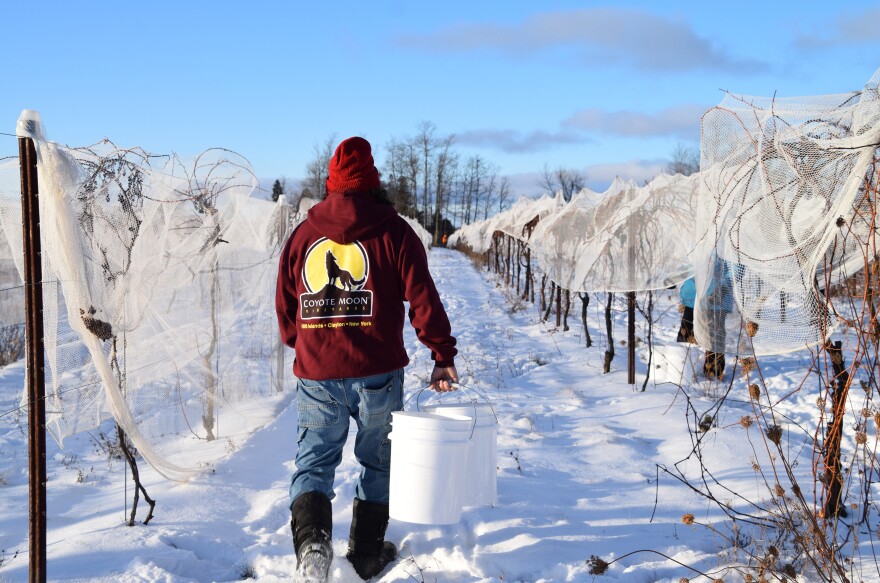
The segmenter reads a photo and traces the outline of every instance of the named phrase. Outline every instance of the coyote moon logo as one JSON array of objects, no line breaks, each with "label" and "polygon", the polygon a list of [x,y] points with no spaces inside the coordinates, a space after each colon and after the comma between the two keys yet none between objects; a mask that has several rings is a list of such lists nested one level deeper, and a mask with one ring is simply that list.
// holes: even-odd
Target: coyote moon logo
[{"label": "coyote moon logo", "polygon": [[363,247],[358,241],[351,244],[340,244],[326,238],[321,238],[308,249],[304,263],[302,276],[305,287],[309,291],[300,295],[301,319],[360,317],[372,315],[372,291],[363,289],[366,283],[369,272],[369,260]]}]

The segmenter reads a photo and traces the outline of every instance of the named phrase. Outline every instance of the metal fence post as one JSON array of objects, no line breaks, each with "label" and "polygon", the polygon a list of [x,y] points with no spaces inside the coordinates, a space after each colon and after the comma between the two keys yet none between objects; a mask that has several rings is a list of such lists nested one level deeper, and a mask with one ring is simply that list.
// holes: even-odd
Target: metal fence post
[{"label": "metal fence post", "polygon": [[[27,360],[28,417],[29,435],[29,581],[33,583],[43,583],[47,580],[46,567],[47,546],[46,541],[46,426],[43,307],[41,249],[36,150],[33,139],[29,137],[19,137],[19,147],[22,201],[22,218],[24,251]],[[36,135],[35,120],[24,120],[24,125],[31,124],[30,130]]]}]

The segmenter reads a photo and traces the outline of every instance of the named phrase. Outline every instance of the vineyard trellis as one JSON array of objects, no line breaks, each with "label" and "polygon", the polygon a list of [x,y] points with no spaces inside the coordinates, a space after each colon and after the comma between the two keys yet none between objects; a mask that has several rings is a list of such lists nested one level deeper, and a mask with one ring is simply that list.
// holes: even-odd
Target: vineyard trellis
[{"label": "vineyard trellis", "polygon": [[[880,520],[873,499],[878,439],[868,440],[868,422],[880,426],[877,390],[878,359],[876,209],[880,135],[879,73],[861,90],[841,95],[782,99],[729,95],[702,117],[701,172],[689,177],[661,176],[642,187],[617,181],[603,194],[585,190],[567,202],[562,195],[520,200],[508,211],[461,229],[449,240],[482,256],[522,298],[535,303],[535,281],[541,279],[541,308],[546,320],[555,306],[557,327],[566,327],[572,292],[580,295],[584,317],[590,293],[605,292],[606,373],[614,356],[610,313],[615,294],[661,290],[695,277],[694,338],[713,357],[734,356],[733,367],[746,381],[755,412],[742,428],[760,427],[760,444],[773,454],[772,466],[757,469],[775,502],[750,504],[748,514],[719,499],[716,478],[704,474],[694,490],[719,504],[731,517],[792,531],[793,557],[828,581],[848,580],[844,548],[854,548],[859,528]],[[246,431],[266,416],[242,414],[235,406],[249,399],[266,403],[263,414],[281,399],[273,383],[249,384],[252,373],[272,366],[277,339],[270,295],[280,241],[300,215],[279,204],[249,199],[256,183],[248,162],[232,152],[214,149],[193,160],[120,148],[106,141],[89,148],[63,148],[38,134],[35,147],[44,221],[43,281],[59,282],[46,295],[46,363],[51,411],[46,423],[57,440],[114,417],[144,457],[165,476],[183,480],[198,470],[174,455],[186,438],[205,441],[205,459],[216,454],[217,405],[224,402],[233,415],[233,430]],[[776,413],[777,401],[761,377],[759,356],[809,350],[812,363],[803,383],[817,379],[819,415],[813,431],[802,432],[812,451],[813,495],[801,486],[783,441],[792,431]],[[18,165],[0,163],[0,225],[11,249],[23,248],[19,190],[5,187]],[[711,426],[716,415],[692,409],[696,436]],[[23,274],[23,257],[13,252],[12,260]],[[705,444],[699,436],[693,446],[697,459]],[[847,507],[862,510],[846,524]],[[847,424],[848,408],[860,414]]]},{"label": "vineyard trellis", "polygon": [[[308,204],[301,200],[296,210],[282,197],[275,203],[251,197],[258,183],[248,161],[232,151],[214,147],[189,160],[175,155],[152,155],[138,148],[119,148],[108,140],[83,148],[64,147],[46,140],[38,112],[24,111],[19,121],[21,140],[30,144],[30,156],[0,161],[0,258],[4,282],[29,277],[25,290],[45,293],[42,307],[33,310],[43,331],[29,330],[27,337],[45,342],[31,351],[46,362],[28,366],[29,372],[46,373],[46,394],[35,397],[25,392],[22,405],[33,416],[45,411],[45,420],[30,418],[31,429],[44,440],[31,456],[32,464],[45,463],[45,431],[61,443],[65,437],[97,427],[106,419],[115,419],[118,445],[135,479],[134,501],[127,524],[133,525],[141,493],[151,508],[143,522],[151,520],[155,503],[141,484],[136,460],[141,457],[168,479],[184,480],[210,467],[237,440],[267,422],[292,395],[292,381],[278,335],[273,294],[279,251],[293,227],[304,219]],[[39,580],[45,570],[45,492],[45,479],[38,470],[30,480],[36,495],[31,511],[32,576]],[[41,215],[40,230],[22,229],[23,200]],[[409,218],[426,247],[432,236]],[[25,390],[45,385],[41,380],[29,377]],[[22,242],[29,236],[43,247],[40,251]],[[220,425],[221,409],[226,417],[222,433]]]},{"label": "vineyard trellis", "polygon": [[[518,201],[512,208],[489,219],[461,227],[449,243],[489,257],[488,263],[510,284],[509,256],[513,251],[541,281],[541,313],[546,321],[554,304],[559,315],[561,290],[580,294],[587,348],[591,345],[585,310],[591,293],[605,293],[606,350],[603,370],[608,373],[614,354],[610,314],[615,293],[645,292],[644,312],[650,329],[652,293],[694,279],[693,339],[706,351],[703,372],[715,382],[728,385],[707,412],[699,413],[689,399],[695,437],[691,459],[698,460],[702,473],[694,483],[676,466],[662,469],[720,507],[732,520],[775,529],[791,544],[791,562],[784,564],[776,547],[752,553],[742,572],[784,581],[799,567],[828,582],[857,579],[857,565],[870,569],[873,561],[857,562],[859,529],[867,526],[872,553],[880,515],[872,501],[879,468],[875,455],[880,433],[872,444],[866,435],[868,420],[880,429],[880,405],[877,401],[880,341],[876,307],[880,253],[876,247],[876,200],[880,162],[880,70],[861,90],[838,95],[780,99],[727,95],[720,104],[703,114],[700,171],[692,176],[661,176],[641,187],[616,183],[604,194],[585,189],[566,204],[557,197]],[[705,467],[703,439],[738,379],[745,379],[755,415],[741,420],[741,428],[760,427],[769,465],[756,467],[774,504],[756,503],[728,490]],[[812,356],[801,387],[817,383],[819,415],[813,432],[785,425],[776,408],[788,395],[773,395],[760,374],[760,357],[809,350]],[[784,446],[796,434],[809,445],[813,497],[809,500],[795,470],[800,460]],[[732,495],[747,508],[738,509],[715,492]],[[854,508],[862,509],[857,520],[842,522]],[[852,394],[853,384],[862,386],[864,398]],[[596,574],[609,565],[596,557]],[[549,282],[550,299],[543,297]]]},{"label": "vineyard trellis", "polygon": [[[35,141],[43,230],[43,280],[58,283],[47,287],[45,310],[48,428],[56,440],[96,426],[111,415],[118,421],[142,457],[168,478],[184,479],[199,471],[199,466],[225,452],[224,446],[205,445],[203,454],[184,456],[183,440],[217,441],[219,406],[227,412],[226,435],[244,434],[267,420],[293,384],[281,356],[272,293],[277,271],[277,257],[289,231],[306,216],[281,199],[276,203],[251,197],[258,184],[247,160],[234,152],[214,147],[189,160],[175,155],[153,155],[136,148],[120,148],[106,140],[86,148],[64,148],[38,135]],[[0,163],[0,228],[8,245],[0,246],[10,256],[2,258],[23,272],[21,211],[17,159]],[[420,239],[428,246],[431,236],[419,226]]]}]

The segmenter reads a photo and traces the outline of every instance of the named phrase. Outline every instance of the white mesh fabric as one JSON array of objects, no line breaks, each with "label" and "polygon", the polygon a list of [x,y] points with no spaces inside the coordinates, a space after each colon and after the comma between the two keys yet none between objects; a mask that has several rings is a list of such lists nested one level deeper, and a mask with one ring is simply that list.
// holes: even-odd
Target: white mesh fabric
[{"label": "white mesh fabric", "polygon": [[539,222],[543,218],[561,208],[566,204],[561,190],[552,197],[545,195],[537,199],[521,198],[509,209],[494,216],[493,231],[489,234],[490,238],[494,231],[499,231],[520,241],[528,241],[530,237],[524,227],[537,218]]},{"label": "white mesh fabric", "polygon": [[[280,397],[277,390],[290,382],[290,374],[277,369],[279,342],[274,307],[274,290],[279,250],[294,223],[305,218],[286,206],[249,198],[257,182],[246,160],[226,150],[209,150],[189,161],[174,156],[154,157],[136,149],[121,150],[106,142],[88,149],[67,149],[48,142],[37,142],[44,271],[48,425],[56,440],[96,425],[110,414],[122,426],[140,453],[162,474],[172,479],[186,479],[203,464],[225,453],[225,437],[241,437],[270,418]],[[20,189],[6,186],[7,165],[0,166],[0,223],[12,249],[21,249]],[[210,436],[221,440],[183,448],[183,441]]]},{"label": "white mesh fabric", "polygon": [[567,205],[542,219],[535,228],[529,245],[545,273],[560,286],[571,291],[629,291],[662,289],[686,279],[692,272],[688,251],[692,248],[694,239],[693,230],[697,180],[679,175],[673,177],[661,176],[642,188],[626,187],[605,196],[583,191]]},{"label": "white mesh fabric", "polygon": [[696,267],[697,302],[695,308],[695,334],[700,344],[714,351],[738,352],[746,348],[739,324],[750,321],[758,326],[753,342],[757,354],[789,352],[819,342],[833,322],[828,313],[823,292],[827,277],[849,273],[865,262],[855,243],[858,229],[865,225],[856,220],[854,205],[858,207],[880,133],[880,105],[875,82],[862,91],[851,94],[782,99],[730,96],[705,114],[702,123],[701,160],[703,195],[697,220],[701,233],[693,256]]},{"label": "white mesh fabric", "polygon": [[631,179],[627,180],[622,180],[619,176],[615,176],[608,188],[603,192],[598,195],[601,196],[608,196],[616,194],[625,190],[633,189],[639,187],[635,180]]},{"label": "white mesh fabric", "polygon": [[433,236],[416,220],[412,218],[401,215],[401,216],[413,229],[425,248],[426,251],[432,247],[433,241]]},{"label": "white mesh fabric", "polygon": [[464,226],[453,234],[447,243],[451,247],[460,244],[470,247],[474,252],[481,253],[488,251],[492,244],[493,235],[497,232],[503,233],[523,242],[528,241],[529,235],[525,227],[529,223],[546,216],[565,205],[561,190],[553,197],[545,195],[537,199],[522,197],[508,209],[497,214],[484,221],[480,221]]},{"label": "white mesh fabric", "polygon": [[[22,247],[21,241],[9,240],[6,235],[0,222],[0,326],[6,327],[17,326],[23,331],[25,318],[25,290],[19,275],[23,260]],[[20,190],[20,170],[18,156],[0,159],[0,220],[4,214],[3,208],[13,203],[18,214],[18,222],[21,223]],[[6,193],[11,193],[17,198],[11,199]],[[19,252],[13,252],[13,248]]]},{"label": "white mesh fabric", "polygon": [[459,245],[463,245],[471,249],[477,253],[485,253],[491,246],[494,218],[495,217],[463,226],[452,234],[448,240],[448,246],[453,247]]},{"label": "white mesh fabric", "polygon": [[[583,190],[569,204],[542,215],[528,242],[540,269],[563,288],[575,291],[639,291],[668,287],[693,275],[696,281],[695,334],[702,347],[718,352],[770,354],[799,350],[822,340],[835,322],[825,304],[825,292],[864,267],[875,252],[867,247],[874,224],[880,151],[880,101],[877,89],[880,69],[862,90],[848,94],[784,99],[730,96],[702,117],[701,171],[689,178],[660,176],[642,189],[617,179],[604,194]],[[489,249],[496,229],[523,241],[524,226],[534,215],[522,212],[529,204],[521,200],[518,206],[486,221],[465,226],[450,239],[483,253]],[[744,334],[743,323],[756,334],[752,339]]]}]

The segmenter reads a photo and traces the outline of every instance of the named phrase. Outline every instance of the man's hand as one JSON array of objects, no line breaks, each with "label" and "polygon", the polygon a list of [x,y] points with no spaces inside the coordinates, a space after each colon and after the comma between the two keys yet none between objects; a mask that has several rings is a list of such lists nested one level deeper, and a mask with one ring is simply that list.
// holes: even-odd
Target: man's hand
[{"label": "man's hand", "polygon": [[455,367],[439,367],[435,366],[433,369],[430,380],[430,388],[435,391],[440,392],[449,392],[457,389],[451,383],[458,382],[459,378]]}]

